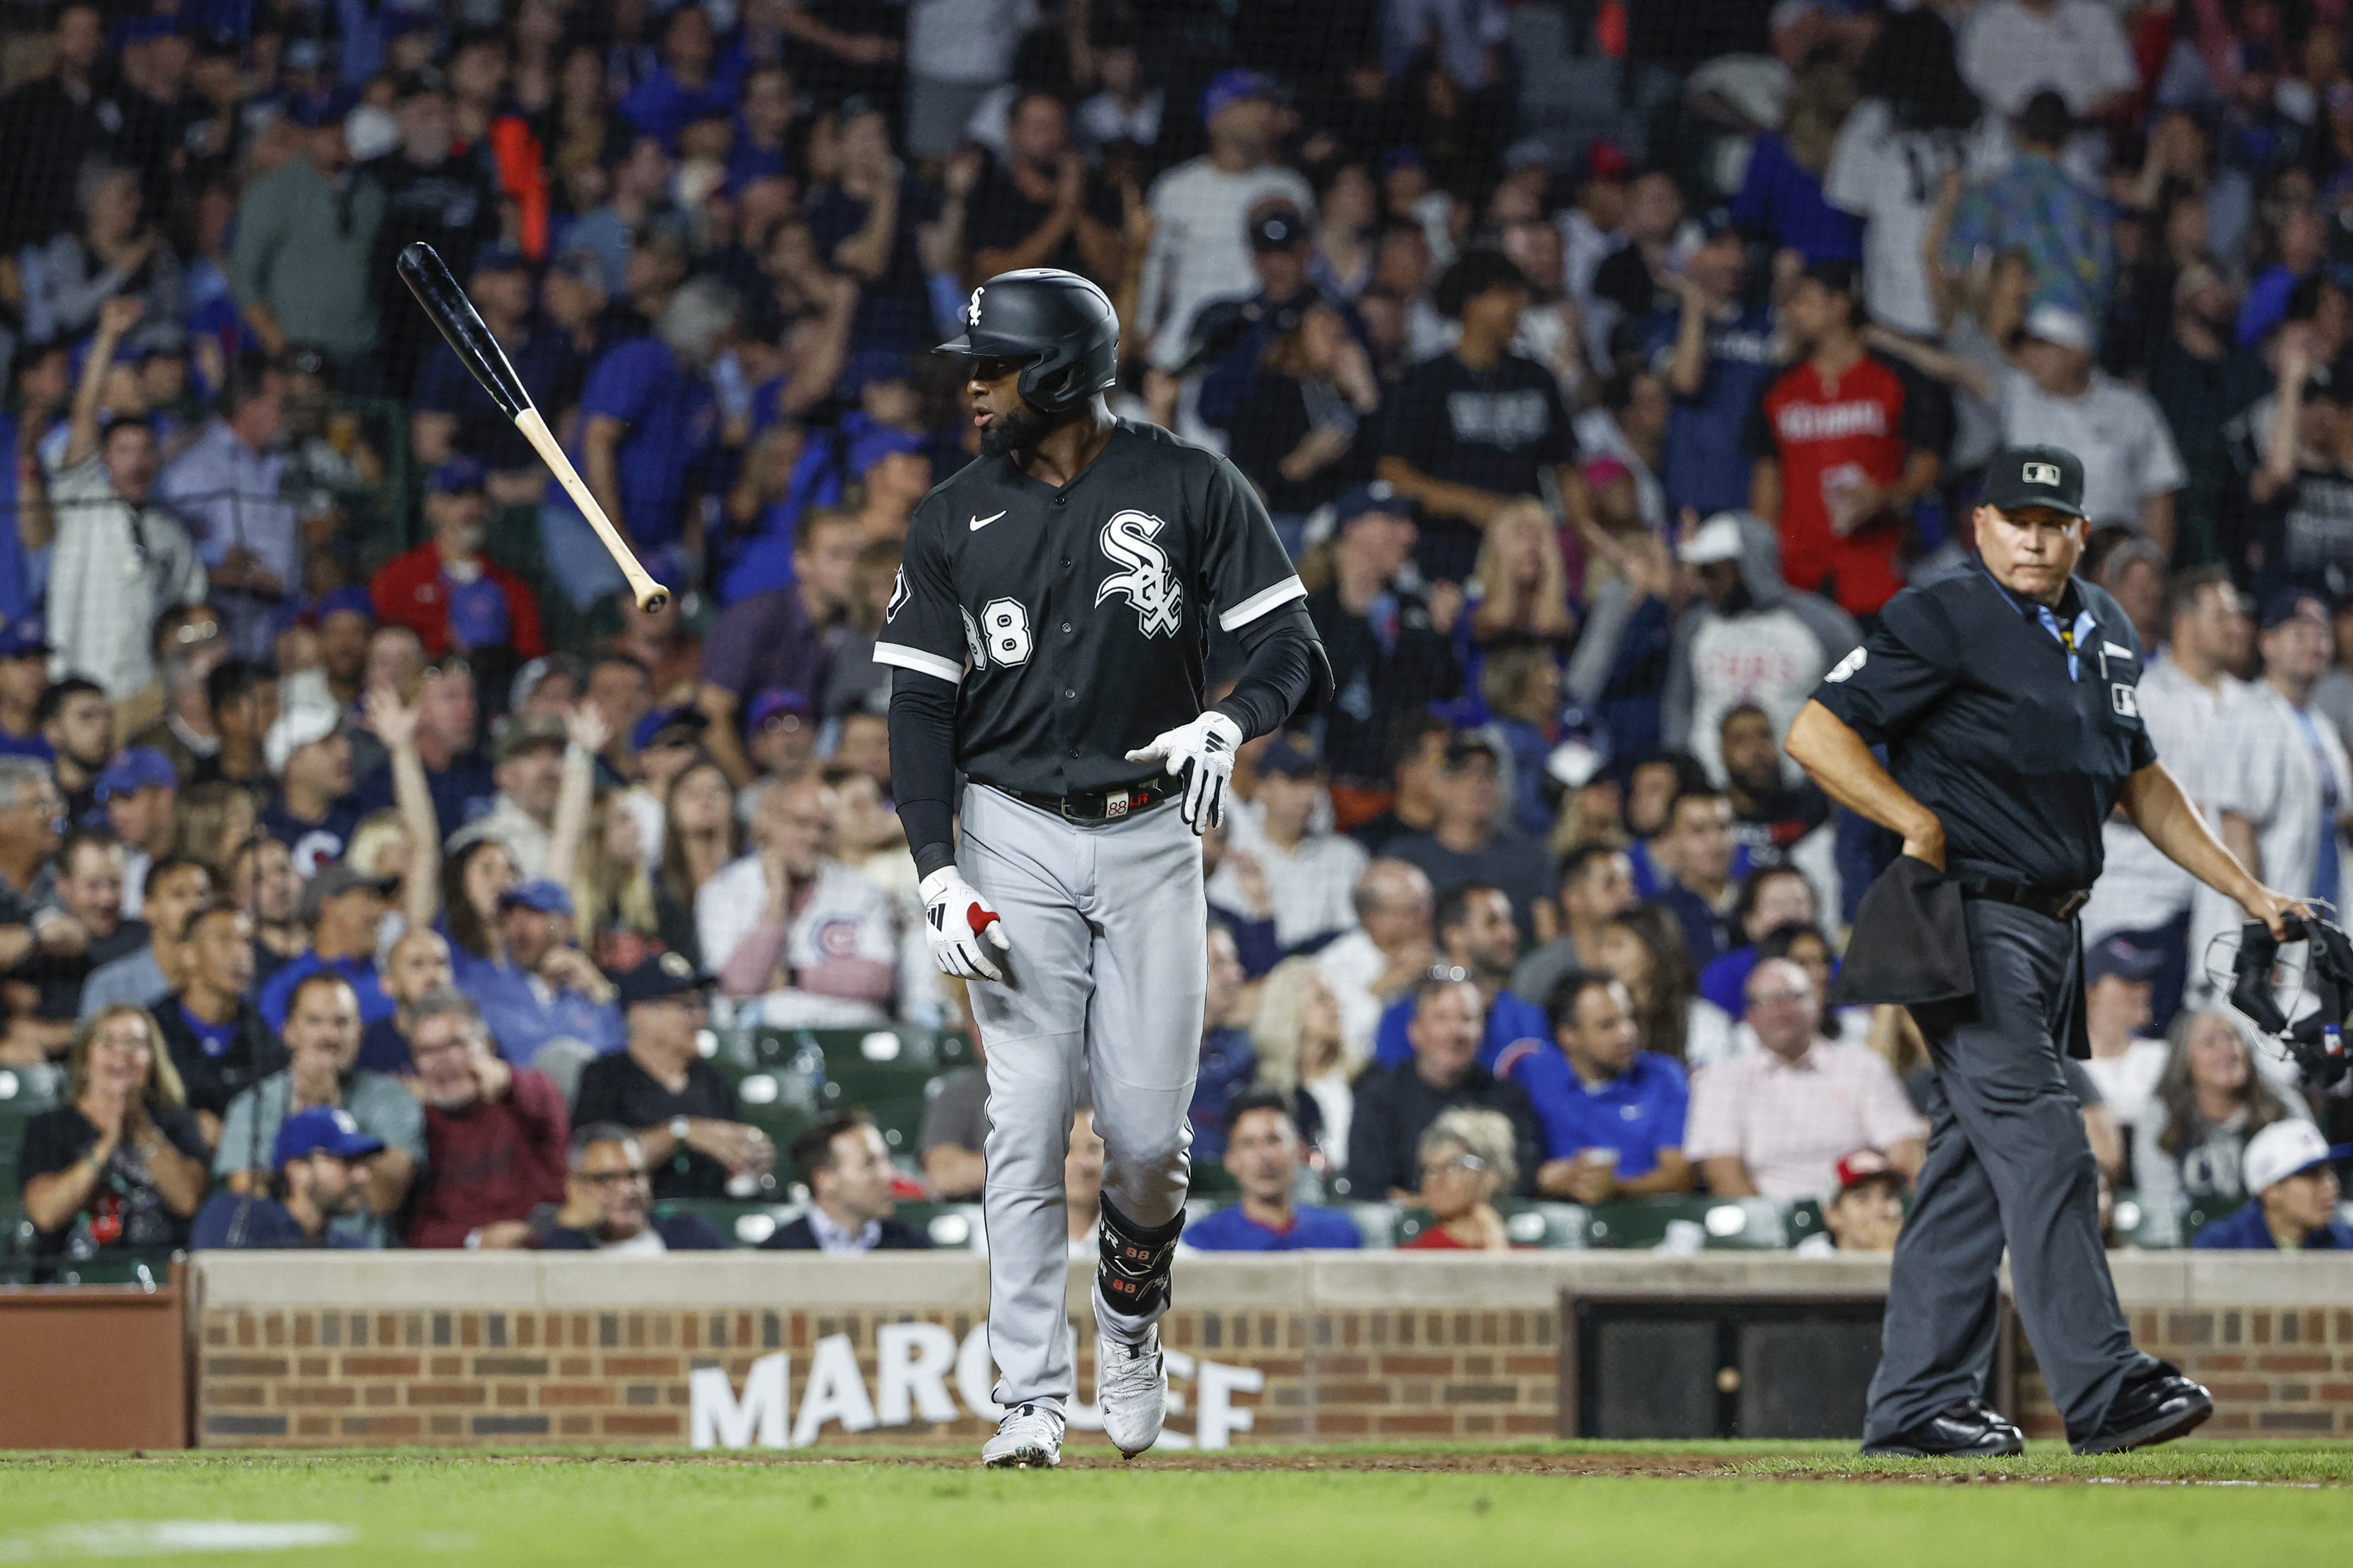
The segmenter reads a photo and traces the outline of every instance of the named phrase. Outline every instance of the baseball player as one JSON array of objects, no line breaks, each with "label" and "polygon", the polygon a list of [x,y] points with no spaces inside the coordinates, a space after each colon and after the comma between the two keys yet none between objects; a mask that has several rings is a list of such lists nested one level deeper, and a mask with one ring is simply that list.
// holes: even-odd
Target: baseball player
[{"label": "baseball player", "polygon": [[[1115,381],[1119,323],[1103,290],[1068,271],[1035,268],[999,275],[971,292],[965,333],[941,350],[971,359],[968,389],[983,454],[917,507],[875,659],[894,668],[891,730],[894,793],[920,874],[932,951],[942,970],[965,978],[988,1059],[986,1219],[991,1268],[990,1337],[1003,1418],[982,1455],[987,1466],[1054,1467],[1076,1381],[1065,1310],[1067,1250],[1062,1169],[1074,1108],[1090,1098],[1106,1152],[1096,1288],[1099,1400],[1105,1432],[1131,1458],[1157,1440],[1167,1393],[1157,1333],[1188,1185],[1189,1105],[1204,1012],[1208,948],[1199,834],[1219,819],[1237,747],[1329,693],[1329,664],[1304,609],[1305,592],[1252,489],[1228,461],[1156,428],[1115,420],[1102,395]],[[1204,659],[1211,616],[1248,654],[1234,693],[1204,710]],[[966,775],[960,845],[951,832],[957,771]]]}]

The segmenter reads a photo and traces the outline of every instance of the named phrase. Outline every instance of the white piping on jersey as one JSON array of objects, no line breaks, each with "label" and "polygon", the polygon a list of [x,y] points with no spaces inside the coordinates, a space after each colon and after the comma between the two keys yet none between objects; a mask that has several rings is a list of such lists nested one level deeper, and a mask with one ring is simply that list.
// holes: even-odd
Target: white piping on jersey
[{"label": "white piping on jersey", "polygon": [[965,672],[962,665],[933,653],[903,645],[877,642],[872,657],[875,663],[902,668],[930,675],[954,685],[960,685]]},{"label": "white piping on jersey", "polygon": [[1278,582],[1221,614],[1219,619],[1220,628],[1232,633],[1291,600],[1306,598],[1308,593],[1300,578],[1294,574]]}]

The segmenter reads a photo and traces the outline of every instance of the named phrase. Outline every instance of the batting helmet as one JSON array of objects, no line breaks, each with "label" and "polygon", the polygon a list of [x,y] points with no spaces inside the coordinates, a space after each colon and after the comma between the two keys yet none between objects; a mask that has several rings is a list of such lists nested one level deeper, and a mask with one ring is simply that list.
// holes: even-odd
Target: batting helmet
[{"label": "batting helmet", "polygon": [[940,345],[937,352],[976,357],[1026,360],[1018,385],[1023,398],[1044,414],[1058,415],[1075,409],[1093,395],[1113,385],[1116,378],[1119,323],[1111,301],[1097,285],[1068,270],[1039,268],[1001,273],[971,291],[965,312],[967,330],[962,336]]}]

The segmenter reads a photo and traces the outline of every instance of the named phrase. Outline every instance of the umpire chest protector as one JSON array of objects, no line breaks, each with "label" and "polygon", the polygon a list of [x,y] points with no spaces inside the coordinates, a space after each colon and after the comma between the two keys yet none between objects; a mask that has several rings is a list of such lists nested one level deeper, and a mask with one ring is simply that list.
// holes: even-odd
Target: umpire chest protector
[{"label": "umpire chest protector", "polygon": [[2138,709],[2137,685],[2143,668],[2137,635],[2116,601],[2096,586],[2072,578],[2058,605],[2046,607],[2011,594],[1974,562],[1969,567],[1899,595],[1886,605],[1880,626],[1828,676],[1815,696],[1869,742],[1886,744],[1894,779],[1938,816],[1945,828],[1948,866],[1957,879],[1997,879],[2033,889],[2088,889],[2102,868],[2101,828],[2132,773],[2157,759]]},{"label": "umpire chest protector", "polygon": [[1156,429],[1121,422],[1096,459],[1061,489],[1026,476],[1009,457],[979,459],[939,487],[916,509],[874,658],[957,684],[956,764],[973,779],[1008,790],[1059,795],[1118,789],[1154,778],[1155,769],[1124,761],[1124,754],[1201,713],[1209,619],[1236,634],[1306,595],[1249,483],[1221,457]]}]

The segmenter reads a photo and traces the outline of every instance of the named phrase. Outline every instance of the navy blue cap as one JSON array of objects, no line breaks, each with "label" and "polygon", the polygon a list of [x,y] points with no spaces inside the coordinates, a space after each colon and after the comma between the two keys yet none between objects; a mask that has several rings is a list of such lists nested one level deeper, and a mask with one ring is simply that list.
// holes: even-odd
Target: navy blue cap
[{"label": "navy blue cap", "polygon": [[1261,72],[1241,68],[1233,68],[1219,73],[1203,91],[1199,102],[1200,117],[1205,123],[1234,103],[1253,99],[1278,99],[1281,95],[1280,84],[1272,77]]},{"label": "navy blue cap", "polygon": [[275,1168],[319,1152],[347,1160],[380,1152],[385,1146],[383,1140],[364,1131],[348,1110],[336,1107],[311,1107],[287,1117],[280,1125],[273,1146],[272,1162]]},{"label": "navy blue cap", "polygon": [[2290,584],[2275,587],[2266,592],[2260,601],[2259,624],[2261,630],[2268,632],[2298,617],[2307,601],[2317,607],[2319,619],[2325,624],[2331,618],[2333,608],[2328,595],[2315,588]]},{"label": "navy blue cap", "polygon": [[574,903],[569,894],[562,885],[551,879],[540,878],[520,883],[503,892],[499,899],[499,908],[522,907],[544,914],[569,916],[574,913]]},{"label": "navy blue cap", "polygon": [[1292,249],[1309,241],[1310,232],[1305,219],[1296,209],[1287,205],[1277,205],[1263,211],[1250,224],[1249,236],[1252,251],[1261,253]]},{"label": "navy blue cap", "polygon": [[318,129],[340,123],[344,116],[345,109],[338,95],[319,96],[306,94],[289,100],[285,107],[286,117],[298,127],[308,130]]},{"label": "navy blue cap", "polygon": [[477,492],[483,489],[486,476],[482,464],[471,458],[460,456],[452,458],[436,468],[428,479],[427,488],[431,493],[444,495]]},{"label": "navy blue cap", "polygon": [[906,355],[886,349],[867,348],[855,351],[847,357],[839,383],[846,395],[854,397],[871,384],[897,381],[907,382],[913,380]]},{"label": "navy blue cap", "polygon": [[632,731],[631,746],[634,751],[644,751],[665,731],[678,726],[699,732],[708,726],[707,717],[699,710],[691,706],[681,705],[676,707],[653,709],[641,718]]},{"label": "navy blue cap", "polygon": [[45,634],[45,623],[39,616],[22,616],[0,629],[0,660],[47,655],[54,651]]},{"label": "navy blue cap", "polygon": [[170,761],[159,750],[144,746],[131,746],[119,752],[100,775],[95,787],[95,799],[101,804],[117,795],[129,795],[149,787],[177,790],[179,779]]},{"label": "navy blue cap", "polygon": [[670,951],[648,959],[615,977],[618,1003],[623,1007],[708,990],[714,982],[682,955]]},{"label": "navy blue cap", "polygon": [[303,624],[315,626],[329,616],[340,613],[356,614],[372,621],[377,617],[375,603],[368,590],[361,586],[347,584],[330,590],[317,598],[299,617]]},{"label": "navy blue cap", "polygon": [[531,266],[530,259],[520,247],[506,242],[498,242],[488,246],[477,252],[472,264],[472,270],[476,272],[528,270]]},{"label": "navy blue cap", "polygon": [[2149,983],[2163,964],[2163,955],[2140,947],[2121,936],[2113,936],[2086,949],[2084,960],[2084,978],[2087,987],[2105,978],[2116,977],[2133,983]]},{"label": "navy blue cap", "polygon": [[1341,493],[1335,504],[1335,527],[1343,530],[1356,518],[1371,512],[1381,512],[1409,520],[1417,515],[1417,508],[1411,498],[1387,482],[1377,480],[1354,486]]},{"label": "navy blue cap", "polygon": [[786,715],[795,716],[806,721],[814,719],[814,705],[807,695],[796,689],[785,688],[767,688],[755,696],[747,714],[747,729],[755,731],[765,728],[771,720]]},{"label": "navy blue cap", "polygon": [[1323,765],[1312,742],[1305,736],[1289,732],[1278,732],[1261,752],[1256,765],[1260,773],[1293,778],[1312,777],[1320,772]]}]

